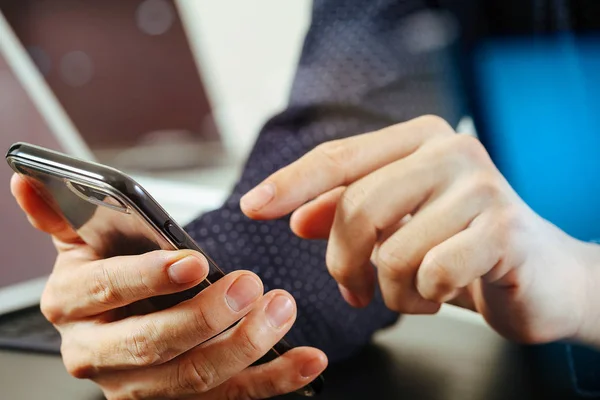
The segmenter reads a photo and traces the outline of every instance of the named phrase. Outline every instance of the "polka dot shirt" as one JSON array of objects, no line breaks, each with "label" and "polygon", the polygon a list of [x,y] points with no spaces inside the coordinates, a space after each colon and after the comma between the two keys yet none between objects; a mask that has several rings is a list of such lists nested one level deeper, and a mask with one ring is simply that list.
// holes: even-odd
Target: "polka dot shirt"
[{"label": "polka dot shirt", "polygon": [[250,155],[241,178],[223,207],[204,215],[191,223],[187,228],[190,234],[211,257],[227,272],[238,269],[249,269],[262,277],[266,290],[279,288],[289,291],[296,299],[298,307],[297,321],[286,339],[295,345],[311,345],[323,349],[334,362],[353,354],[368,342],[375,331],[396,321],[397,315],[385,308],[380,295],[365,309],[354,309],[345,303],[325,266],[326,241],[301,240],[290,231],[288,217],[272,221],[251,221],[240,212],[239,201],[241,196],[270,174],[300,157],[320,143],[374,130],[427,113],[434,113],[448,117],[449,110],[443,107],[439,95],[439,64],[434,53],[413,54],[406,50],[402,27],[397,25],[399,17],[418,10],[417,2],[378,0],[361,2],[341,1],[315,1],[312,22],[307,35],[287,109],[266,123]]}]

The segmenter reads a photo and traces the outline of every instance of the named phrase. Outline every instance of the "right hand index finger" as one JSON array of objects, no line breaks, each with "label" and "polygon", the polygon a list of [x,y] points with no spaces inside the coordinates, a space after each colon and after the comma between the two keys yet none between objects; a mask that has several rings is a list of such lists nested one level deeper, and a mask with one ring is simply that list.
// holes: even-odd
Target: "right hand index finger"
[{"label": "right hand index finger", "polygon": [[53,236],[60,241],[69,244],[81,244],[83,241],[62,216],[52,209],[47,203],[25,179],[15,173],[11,179],[11,191],[17,202],[21,208],[26,214],[31,224],[36,228]]},{"label": "right hand index finger", "polygon": [[454,134],[454,130],[441,118],[434,116],[424,116],[374,132],[323,143],[292,163],[272,174],[240,199],[241,210],[250,218],[262,220],[279,218],[291,212],[310,200],[341,186],[348,186],[357,180],[395,161],[405,158],[413,153],[426,142],[438,137]]}]

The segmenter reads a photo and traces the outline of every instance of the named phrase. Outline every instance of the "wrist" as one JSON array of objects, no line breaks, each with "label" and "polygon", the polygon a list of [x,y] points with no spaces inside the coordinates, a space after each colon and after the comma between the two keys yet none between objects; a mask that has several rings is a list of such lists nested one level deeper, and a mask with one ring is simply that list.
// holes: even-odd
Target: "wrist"
[{"label": "wrist", "polygon": [[579,329],[574,338],[574,340],[584,345],[594,347],[600,350],[600,244],[596,243],[585,243],[586,248],[584,260],[584,269],[586,277],[585,281],[585,287],[582,291],[582,303],[580,306],[582,311],[582,319]]}]

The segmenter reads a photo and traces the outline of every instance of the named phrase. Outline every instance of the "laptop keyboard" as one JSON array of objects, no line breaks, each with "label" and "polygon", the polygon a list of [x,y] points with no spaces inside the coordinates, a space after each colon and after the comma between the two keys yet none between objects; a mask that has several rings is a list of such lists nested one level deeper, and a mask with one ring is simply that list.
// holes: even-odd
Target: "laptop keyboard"
[{"label": "laptop keyboard", "polygon": [[60,350],[61,339],[57,330],[43,316],[38,306],[35,306],[10,313],[0,316],[0,348],[19,350],[59,354]]}]

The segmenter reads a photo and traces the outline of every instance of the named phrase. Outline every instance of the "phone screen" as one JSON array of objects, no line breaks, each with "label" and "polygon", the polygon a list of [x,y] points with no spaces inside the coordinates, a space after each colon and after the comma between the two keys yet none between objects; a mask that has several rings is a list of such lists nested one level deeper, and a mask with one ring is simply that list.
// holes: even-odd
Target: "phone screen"
[{"label": "phone screen", "polygon": [[[127,199],[112,193],[100,185],[69,178],[31,166],[19,165],[18,169],[39,194],[57,213],[61,214],[85,242],[94,249],[100,259],[118,256],[137,255],[156,250],[174,250],[178,248],[170,243],[136,208],[133,204],[128,203]],[[145,300],[129,307],[130,314],[141,314],[167,308],[192,297],[208,285],[208,281],[196,287],[183,292]]]}]

